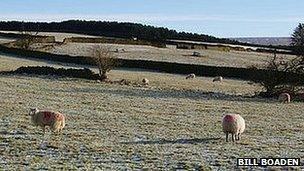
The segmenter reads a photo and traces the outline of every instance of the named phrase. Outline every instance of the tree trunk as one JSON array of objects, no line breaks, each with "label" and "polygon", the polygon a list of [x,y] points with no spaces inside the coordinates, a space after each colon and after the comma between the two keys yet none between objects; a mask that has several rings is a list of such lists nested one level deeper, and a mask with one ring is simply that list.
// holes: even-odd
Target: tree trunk
[{"label": "tree trunk", "polygon": [[100,75],[100,79],[101,81],[105,81],[109,78],[108,77],[106,72],[103,73],[102,71]]}]

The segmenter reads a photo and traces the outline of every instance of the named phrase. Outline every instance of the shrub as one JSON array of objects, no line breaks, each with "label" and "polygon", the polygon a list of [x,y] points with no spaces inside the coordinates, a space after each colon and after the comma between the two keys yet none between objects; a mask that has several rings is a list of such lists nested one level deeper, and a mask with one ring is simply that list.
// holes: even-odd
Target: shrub
[{"label": "shrub", "polygon": [[[250,80],[254,82],[259,84],[265,88],[266,92],[259,93],[262,97],[271,97],[278,96],[280,93],[287,92],[291,95],[294,95],[300,90],[304,80],[304,76],[302,62],[302,58],[296,57],[291,60],[286,60],[277,57],[276,53],[274,53],[274,56],[268,60],[265,64],[256,66],[250,66],[249,68],[255,71],[256,74],[250,75]],[[259,70],[263,70],[266,72],[259,72]]]},{"label": "shrub", "polygon": [[107,80],[108,78],[107,73],[114,68],[117,64],[117,60],[112,53],[110,47],[100,46],[102,45],[97,45],[96,47],[95,45],[92,51],[92,55],[91,55],[95,61],[99,71],[100,80],[103,81]]}]

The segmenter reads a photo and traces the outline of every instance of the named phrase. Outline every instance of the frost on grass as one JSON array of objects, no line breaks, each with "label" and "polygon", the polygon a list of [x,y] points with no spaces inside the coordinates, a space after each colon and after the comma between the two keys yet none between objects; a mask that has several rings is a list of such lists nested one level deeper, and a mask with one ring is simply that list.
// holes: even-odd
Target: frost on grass
[{"label": "frost on grass", "polygon": [[[304,123],[302,110],[304,107],[303,103],[293,103],[285,104],[277,103],[275,99],[268,100],[248,97],[258,88],[238,80],[225,80],[220,86],[212,83],[212,78],[199,77],[194,80],[186,81],[182,75],[176,75],[147,72],[138,72],[117,70],[112,73],[111,77],[118,79],[124,76],[131,80],[138,80],[146,76],[150,81],[151,86],[147,88],[97,83],[78,79],[58,79],[38,77],[18,76],[6,76],[0,77],[1,96],[0,103],[0,153],[0,170],[53,169],[61,170],[74,169],[132,170],[153,169],[165,170],[180,169],[193,170],[197,169],[230,170],[236,169],[236,157],[267,157],[271,156],[292,157],[303,157],[303,137]],[[61,111],[66,115],[66,126],[62,134],[54,135],[49,130],[43,136],[41,129],[32,125],[27,114],[28,109],[33,106]],[[224,134],[221,127],[221,120],[224,113],[240,113],[246,121],[246,128],[241,141],[234,143],[226,143]],[[165,80],[175,80],[170,82]]]}]

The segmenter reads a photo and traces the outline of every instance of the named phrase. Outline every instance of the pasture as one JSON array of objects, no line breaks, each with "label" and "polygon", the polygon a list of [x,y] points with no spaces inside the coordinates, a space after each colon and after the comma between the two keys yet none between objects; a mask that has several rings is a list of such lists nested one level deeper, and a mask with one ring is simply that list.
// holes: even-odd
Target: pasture
[{"label": "pasture", "polygon": [[[79,79],[44,76],[14,75],[0,75],[0,154],[0,170],[48,169],[53,170],[63,169],[112,170],[172,170],[176,169],[193,170],[241,170],[246,168],[236,168],[236,159],[240,157],[295,157],[304,158],[304,118],[303,114],[304,104],[297,102],[286,104],[279,103],[276,99],[253,98],[254,93],[262,88],[256,85],[250,85],[241,80],[225,79],[222,83],[212,82],[213,78],[199,77],[187,81],[184,75],[177,75],[140,70],[130,70],[119,68],[110,72],[110,78],[114,80],[124,79],[139,81],[144,77],[150,79],[150,87],[136,87],[102,83]],[[49,131],[43,136],[41,128],[35,127],[31,124],[28,113],[29,107],[35,107],[60,111],[66,115],[66,127],[60,135],[54,135]],[[234,143],[225,141],[225,136],[222,131],[221,122],[222,117],[228,113],[237,113],[242,115],[246,122],[246,128],[241,140]],[[0,55],[0,70],[12,70],[22,66],[33,65],[63,67],[81,67],[43,61],[34,61],[30,59],[23,59],[5,55]],[[266,169],[254,167],[260,170]]]},{"label": "pasture", "polygon": [[[245,68],[254,64],[255,65],[262,64],[271,57],[274,55],[270,53],[247,52],[237,51],[232,51],[228,52],[215,50],[201,50],[193,49],[191,50],[177,49],[173,46],[167,44],[167,48],[160,48],[148,46],[140,45],[130,45],[108,44],[103,44],[103,46],[109,47],[114,51],[118,48],[119,52],[114,54],[116,57],[124,59],[150,60],[157,61],[173,62],[189,64],[199,64],[204,65],[219,66],[240,67]],[[79,56],[90,56],[92,49],[96,44],[92,43],[69,43],[58,46],[56,46],[52,49],[48,50],[48,52],[58,54],[65,54]],[[281,54],[277,56],[286,59],[291,59],[295,57],[292,55],[285,55]],[[193,56],[193,52],[197,52],[202,55],[199,57]],[[125,52],[120,52],[123,48]]]},{"label": "pasture", "polygon": [[[262,64],[274,55],[271,53],[249,52],[243,51],[232,51],[228,52],[216,50],[205,50],[193,49],[189,50],[181,49],[176,49],[176,47],[172,45],[167,45],[167,48],[158,48],[149,46],[141,45],[133,45],[111,44],[103,44],[103,46],[110,47],[116,57],[124,59],[134,59],[173,62],[189,64],[197,64],[206,65],[217,66],[240,67],[245,68],[252,65],[257,65]],[[55,44],[52,46],[50,44],[36,43],[31,46],[34,48],[51,53],[58,54],[65,54],[73,56],[90,56],[93,47],[98,44],[92,43],[75,43]],[[98,36],[92,36],[79,34],[65,33],[43,32],[39,32],[38,36],[39,35],[50,36],[55,36],[56,41],[61,42],[66,38],[75,37],[88,37],[93,38]],[[292,59],[296,56],[292,55],[288,55],[278,54],[277,57],[284,59]],[[197,52],[202,55],[199,57],[193,56],[193,52]],[[0,31],[6,33],[17,33],[19,32],[13,31]],[[53,47],[52,48],[45,48],[45,44],[46,45]],[[10,40],[8,39],[4,41],[7,43]],[[115,52],[117,48],[118,52]],[[121,50],[124,49],[124,52]],[[1,44],[1,38],[0,41]]]}]

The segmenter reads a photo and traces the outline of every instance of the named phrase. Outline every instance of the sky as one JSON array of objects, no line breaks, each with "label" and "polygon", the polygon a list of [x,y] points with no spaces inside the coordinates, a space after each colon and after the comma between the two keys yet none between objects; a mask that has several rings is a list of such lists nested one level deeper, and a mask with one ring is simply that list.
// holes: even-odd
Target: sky
[{"label": "sky", "polygon": [[195,33],[212,35],[218,37],[285,37],[290,36],[297,25],[304,22],[304,0],[0,0],[0,21],[7,21],[13,20],[24,21],[61,21],[73,19],[109,21],[129,22],[133,22],[161,27],[165,27],[179,31],[191,32]]}]

